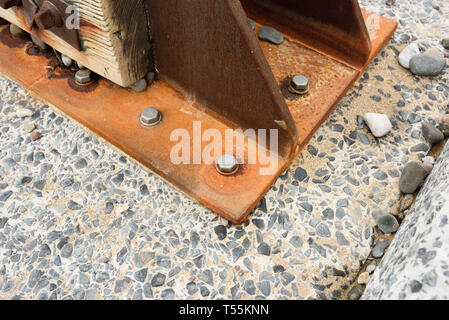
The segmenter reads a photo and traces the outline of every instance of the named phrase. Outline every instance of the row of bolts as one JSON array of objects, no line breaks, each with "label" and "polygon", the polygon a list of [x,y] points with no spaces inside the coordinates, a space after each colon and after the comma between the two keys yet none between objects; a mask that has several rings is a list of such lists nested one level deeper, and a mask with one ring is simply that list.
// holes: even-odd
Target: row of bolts
[{"label": "row of bolts", "polygon": [[[238,160],[234,155],[230,154],[223,154],[217,161],[215,166],[218,172],[223,175],[227,176],[234,175],[240,169],[240,164]],[[151,107],[143,110],[141,114],[140,121],[141,126],[147,128],[156,126],[162,121],[163,117],[161,112],[155,108]],[[310,86],[308,78],[303,75],[294,75],[291,80],[288,89],[292,94],[303,95],[307,94],[310,90]]]},{"label": "row of bolts", "polygon": [[[227,176],[235,174],[240,169],[240,164],[237,158],[231,154],[224,154],[216,161],[216,168],[219,173]],[[56,25],[58,20],[58,13],[50,7],[44,7],[35,17],[35,22],[40,29],[48,29]],[[151,107],[143,110],[140,117],[140,122],[141,126],[148,128],[157,126],[162,121],[163,117],[161,112],[155,108]],[[307,94],[310,88],[309,79],[303,75],[296,75],[291,78],[288,89],[292,94],[301,95]],[[21,4],[22,0],[0,0],[0,7],[7,9]],[[81,72],[78,76],[82,78]],[[85,77],[89,77],[86,73]],[[83,83],[83,80],[78,82]]]}]

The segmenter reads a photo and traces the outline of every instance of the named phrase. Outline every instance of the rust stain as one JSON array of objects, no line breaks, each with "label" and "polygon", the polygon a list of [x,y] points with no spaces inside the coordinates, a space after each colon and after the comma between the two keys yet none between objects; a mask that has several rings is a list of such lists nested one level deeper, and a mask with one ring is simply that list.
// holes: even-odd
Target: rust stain
[{"label": "rust stain", "polygon": [[12,38],[11,33],[10,35],[9,27],[3,27],[1,31],[0,32],[0,42],[10,48],[22,48],[30,41],[26,39],[16,39]]},{"label": "rust stain", "polygon": [[[162,73],[162,79],[142,93],[125,90],[101,79],[90,86],[76,87],[71,70],[59,67],[59,62],[53,58],[49,61],[44,56],[27,54],[19,42],[13,41],[4,29],[0,29],[0,72],[24,85],[32,94],[54,106],[131,156],[180,190],[235,224],[241,224],[251,212],[279,176],[283,172],[344,95],[348,91],[364,69],[388,40],[396,28],[396,23],[381,17],[380,29],[373,33],[372,50],[367,61],[361,69],[356,65],[352,66],[306,46],[292,34],[288,34],[284,43],[279,46],[257,41],[246,22],[232,31],[244,33],[245,41],[250,41],[250,47],[257,51],[256,67],[263,67],[263,81],[258,82],[260,87],[246,98],[256,96],[262,88],[267,88],[274,95],[263,101],[270,103],[249,110],[241,97],[236,97],[237,105],[233,107],[239,115],[251,112],[261,113],[271,107],[271,119],[265,113],[253,118],[246,116],[244,123],[252,125],[254,129],[271,128],[277,121],[289,130],[284,136],[284,147],[291,150],[282,156],[270,155],[271,159],[279,162],[278,169],[268,175],[261,175],[259,170],[265,166],[259,162],[245,165],[234,175],[226,177],[219,174],[213,164],[191,164],[175,165],[170,161],[171,150],[175,143],[170,142],[171,133],[177,129],[184,129],[193,138],[193,121],[201,121],[202,130],[217,129],[224,137],[226,129],[235,129],[238,122],[226,121],[223,115],[211,117],[209,105],[216,97],[195,100],[176,89],[176,83]],[[311,89],[308,94],[300,97],[289,96],[284,90],[288,79],[294,74],[304,74],[310,79]],[[140,112],[149,105],[163,112],[164,121],[159,125],[150,129],[140,127],[139,120]],[[259,146],[247,140],[244,150],[258,151]],[[239,8],[234,0],[227,0],[232,12],[235,15]],[[164,1],[152,2],[156,9],[165,8]],[[230,72],[234,66],[222,65],[223,71]],[[246,17],[238,16],[238,23],[245,21]],[[196,84],[200,84],[209,79],[200,78]],[[248,63],[244,69],[253,72]],[[49,71],[45,70],[46,65],[54,69]],[[220,88],[225,88],[229,83],[223,83]],[[232,83],[231,87],[236,87],[238,83]]]}]

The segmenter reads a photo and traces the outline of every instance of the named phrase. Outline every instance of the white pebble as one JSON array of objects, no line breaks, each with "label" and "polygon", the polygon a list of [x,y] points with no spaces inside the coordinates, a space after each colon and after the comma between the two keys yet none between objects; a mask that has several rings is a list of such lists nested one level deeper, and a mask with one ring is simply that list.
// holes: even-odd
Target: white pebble
[{"label": "white pebble", "polygon": [[417,44],[416,43],[412,43],[403,49],[398,58],[400,65],[407,69],[411,68],[410,67],[410,61],[413,56],[419,54],[420,50]]},{"label": "white pebble", "polygon": [[16,116],[20,118],[23,118],[30,117],[34,114],[33,113],[31,110],[27,109],[20,109],[16,112]]},{"label": "white pebble", "polygon": [[387,115],[383,114],[366,113],[364,116],[364,119],[371,131],[374,136],[378,138],[382,137],[388,134],[393,128],[393,126],[390,120]]},{"label": "white pebble", "polygon": [[357,281],[360,284],[364,284],[368,283],[368,282],[370,278],[370,276],[368,272],[363,272],[359,277]]},{"label": "white pebble", "polygon": [[435,164],[435,158],[431,156],[427,156],[423,158],[422,162],[425,163],[429,163],[433,165]]},{"label": "white pebble", "polygon": [[25,132],[30,133],[34,131],[36,127],[35,124],[27,122],[27,123],[24,124],[24,128]]},{"label": "white pebble", "polygon": [[375,270],[377,266],[375,261],[372,262],[372,263],[367,266],[366,271],[367,272],[369,273],[367,274],[372,274]]},{"label": "white pebble", "polygon": [[70,67],[72,65],[73,61],[71,58],[63,54],[61,55],[61,59],[63,63],[66,67]]}]

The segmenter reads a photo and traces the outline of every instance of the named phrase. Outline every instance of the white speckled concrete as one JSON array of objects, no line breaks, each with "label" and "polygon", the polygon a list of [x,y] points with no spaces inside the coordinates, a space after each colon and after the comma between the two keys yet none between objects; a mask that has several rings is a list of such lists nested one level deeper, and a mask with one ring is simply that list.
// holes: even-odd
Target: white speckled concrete
[{"label": "white speckled concrete", "polygon": [[[222,299],[340,299],[372,250],[376,212],[394,210],[400,198],[398,184],[400,172],[406,162],[424,157],[428,149],[420,133],[420,122],[424,120],[434,122],[446,111],[449,95],[448,72],[434,78],[416,78],[398,64],[397,55],[411,40],[419,38],[423,47],[436,46],[444,33],[448,33],[446,0],[434,1],[440,6],[437,10],[427,1],[397,1],[394,7],[385,7],[385,0],[362,0],[362,7],[400,21],[400,26],[396,35],[319,130],[289,170],[278,180],[246,223],[238,229],[183,195],[56,111],[30,98],[24,90],[0,77],[0,299]],[[367,112],[386,113],[393,123],[393,131],[384,138],[375,139],[358,116]],[[25,121],[14,117],[16,110],[24,107],[34,111],[32,121],[43,134],[43,139],[32,142],[23,128]]]},{"label": "white speckled concrete", "polygon": [[428,299],[449,299],[449,154],[449,144],[447,144],[434,169],[421,190],[414,205],[406,217],[385,256],[372,277],[362,298],[367,299],[417,299],[421,300]]}]

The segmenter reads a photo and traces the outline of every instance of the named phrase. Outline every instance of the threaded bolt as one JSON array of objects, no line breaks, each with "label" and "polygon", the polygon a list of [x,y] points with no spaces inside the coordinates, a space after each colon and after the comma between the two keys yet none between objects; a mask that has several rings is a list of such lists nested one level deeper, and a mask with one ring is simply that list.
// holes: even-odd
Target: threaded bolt
[{"label": "threaded bolt", "polygon": [[90,70],[86,69],[82,69],[82,70],[77,71],[75,75],[75,80],[77,84],[82,85],[88,85],[92,83],[93,82],[92,73]]},{"label": "threaded bolt", "polygon": [[230,154],[224,154],[217,160],[216,164],[216,168],[219,173],[223,175],[231,175],[237,172],[240,167],[240,165],[237,159],[234,155]]},{"label": "threaded bolt", "polygon": [[309,81],[307,77],[303,75],[294,75],[290,83],[289,90],[289,91],[295,94],[300,94],[302,95],[307,93],[310,89],[310,85]]},{"label": "threaded bolt", "polygon": [[162,113],[158,110],[154,108],[150,107],[143,110],[141,114],[140,120],[140,124],[144,127],[152,127],[158,125],[162,120]]}]

